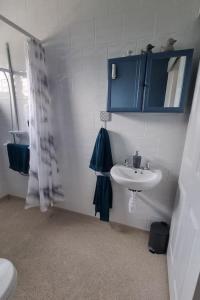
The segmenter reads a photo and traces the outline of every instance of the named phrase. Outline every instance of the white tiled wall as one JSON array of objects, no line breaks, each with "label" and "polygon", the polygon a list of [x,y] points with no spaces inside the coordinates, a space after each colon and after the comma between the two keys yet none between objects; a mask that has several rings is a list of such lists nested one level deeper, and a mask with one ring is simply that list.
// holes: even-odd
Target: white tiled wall
[{"label": "white tiled wall", "polygon": [[[22,1],[2,0],[0,5],[4,14],[40,38],[46,40],[51,87],[53,99],[54,120],[58,155],[66,198],[63,207],[86,214],[95,215],[92,200],[95,187],[95,176],[88,166],[96,136],[101,125],[99,118],[99,111],[106,109],[107,81],[107,58],[125,55],[129,49],[137,54],[149,41],[156,45],[156,51],[171,36],[178,39],[177,48],[196,47],[196,58],[199,53],[199,22],[195,17],[200,5],[198,0],[147,0],[52,0]],[[137,148],[143,157],[151,161],[151,166],[163,169],[163,180],[159,186],[152,190],[139,194],[134,215],[128,213],[128,200],[130,196],[128,191],[113,183],[114,198],[111,213],[111,220],[146,229],[153,220],[170,219],[173,203],[187,124],[186,115],[170,114],[144,114],[125,113],[112,115],[112,122],[108,123],[113,153],[114,162],[123,162],[126,157],[133,154]],[[7,33],[7,29],[3,27],[4,36],[9,37],[13,51],[13,62],[15,66],[23,68],[24,54],[22,37],[15,33]],[[11,186],[14,193],[25,193],[25,185]],[[5,64],[4,60],[0,56],[0,64]],[[18,40],[16,47],[11,40]],[[0,44],[3,46],[4,39],[1,38]]]},{"label": "white tiled wall", "polygon": [[[9,193],[10,194],[15,194],[19,196],[24,196],[26,191],[27,183],[27,178],[9,169],[8,159],[7,154],[7,148],[3,145],[8,142],[14,142],[11,134],[7,132],[12,129],[11,115],[9,94],[8,87],[4,92],[0,91],[0,197],[5,195]],[[17,101],[18,99],[18,105],[19,119],[20,129],[23,130],[28,131],[28,127],[25,120],[24,105],[27,104],[27,97],[25,93],[26,92],[22,87],[22,81],[23,77],[17,75],[15,78]],[[13,117],[14,129],[16,129],[16,125],[15,117]],[[23,141],[27,142],[27,136]]]},{"label": "white tiled wall", "polygon": [[[7,182],[5,174],[5,167],[4,156],[3,137],[2,139],[3,134],[2,134],[5,128],[7,128],[7,115],[6,118],[1,108],[0,109],[0,133],[1,131],[0,140],[1,145],[0,150],[0,198],[4,196],[8,193],[7,184]],[[1,99],[0,101],[0,105],[2,105],[3,104],[1,103],[6,101]]]}]

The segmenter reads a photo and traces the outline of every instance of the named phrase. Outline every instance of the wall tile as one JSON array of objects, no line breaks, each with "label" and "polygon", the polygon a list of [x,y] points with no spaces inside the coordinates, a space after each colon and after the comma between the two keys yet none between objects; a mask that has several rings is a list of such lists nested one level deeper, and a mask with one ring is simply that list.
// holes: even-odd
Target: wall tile
[{"label": "wall tile", "polygon": [[93,44],[94,44],[94,21],[92,20],[88,20],[90,21],[83,21],[78,23],[70,24],[70,30],[71,46],[72,50],[74,48],[78,48],[82,47],[87,46],[87,47]]},{"label": "wall tile", "polygon": [[122,43],[120,44],[112,45],[109,47],[108,48],[108,58],[112,58],[119,57],[127,56],[129,51],[131,50],[133,55],[136,54],[137,50],[137,43],[129,42],[131,43]]},{"label": "wall tile", "polygon": [[156,22],[155,16],[155,12],[151,12],[151,18],[149,18],[149,14],[150,12],[144,8],[140,8],[142,9],[137,9],[128,13],[124,15],[123,16],[123,37],[125,41],[133,41],[139,38],[145,37],[143,38],[152,37],[153,39],[155,27],[155,20]]},{"label": "wall tile", "polygon": [[117,16],[116,18],[112,16],[113,17],[100,18],[96,18],[95,23],[95,40],[96,44],[100,44],[104,43],[111,44],[116,42],[120,42],[120,41],[122,38],[122,18],[121,16]]}]

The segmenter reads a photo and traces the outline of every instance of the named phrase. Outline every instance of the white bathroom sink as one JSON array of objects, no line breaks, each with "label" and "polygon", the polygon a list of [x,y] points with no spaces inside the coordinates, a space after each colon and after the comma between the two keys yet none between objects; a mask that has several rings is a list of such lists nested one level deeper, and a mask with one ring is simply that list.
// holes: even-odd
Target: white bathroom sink
[{"label": "white bathroom sink", "polygon": [[121,165],[116,165],[111,168],[111,175],[114,180],[119,184],[131,190],[135,190],[139,191],[146,190],[150,189],[154,187],[160,182],[162,178],[162,174],[160,170],[150,170],[136,169],[128,167]]}]

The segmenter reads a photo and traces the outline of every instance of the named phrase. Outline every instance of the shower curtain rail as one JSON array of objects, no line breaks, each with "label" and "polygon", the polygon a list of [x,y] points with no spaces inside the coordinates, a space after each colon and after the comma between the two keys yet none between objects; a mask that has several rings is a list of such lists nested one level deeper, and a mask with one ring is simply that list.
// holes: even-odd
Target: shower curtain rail
[{"label": "shower curtain rail", "polygon": [[[13,70],[13,73],[17,75],[24,76],[25,78],[26,74],[26,71],[19,71]],[[10,70],[8,68],[4,68],[0,67],[0,72],[5,72],[10,73]]]},{"label": "shower curtain rail", "polygon": [[28,37],[37,41],[41,43],[41,40],[40,40],[31,34],[27,31],[22,28],[13,22],[11,21],[7,18],[0,14],[0,20],[2,21],[16,30],[20,32]]}]

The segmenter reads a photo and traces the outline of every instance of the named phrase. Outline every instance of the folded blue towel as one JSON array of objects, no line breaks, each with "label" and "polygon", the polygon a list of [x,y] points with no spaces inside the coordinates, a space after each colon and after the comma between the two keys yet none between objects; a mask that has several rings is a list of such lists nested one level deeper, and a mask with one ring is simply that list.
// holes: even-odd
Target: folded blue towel
[{"label": "folded blue towel", "polygon": [[9,168],[13,170],[24,174],[28,174],[29,172],[29,160],[30,156],[29,151],[29,145],[15,144],[10,143],[8,144],[7,145],[7,149],[9,161]]},{"label": "folded blue towel", "polygon": [[113,165],[113,163],[111,151],[109,136],[107,130],[103,128],[101,128],[98,135],[96,140],[95,145],[92,156],[91,158],[89,167],[94,170],[96,171],[103,172],[109,172]]}]

